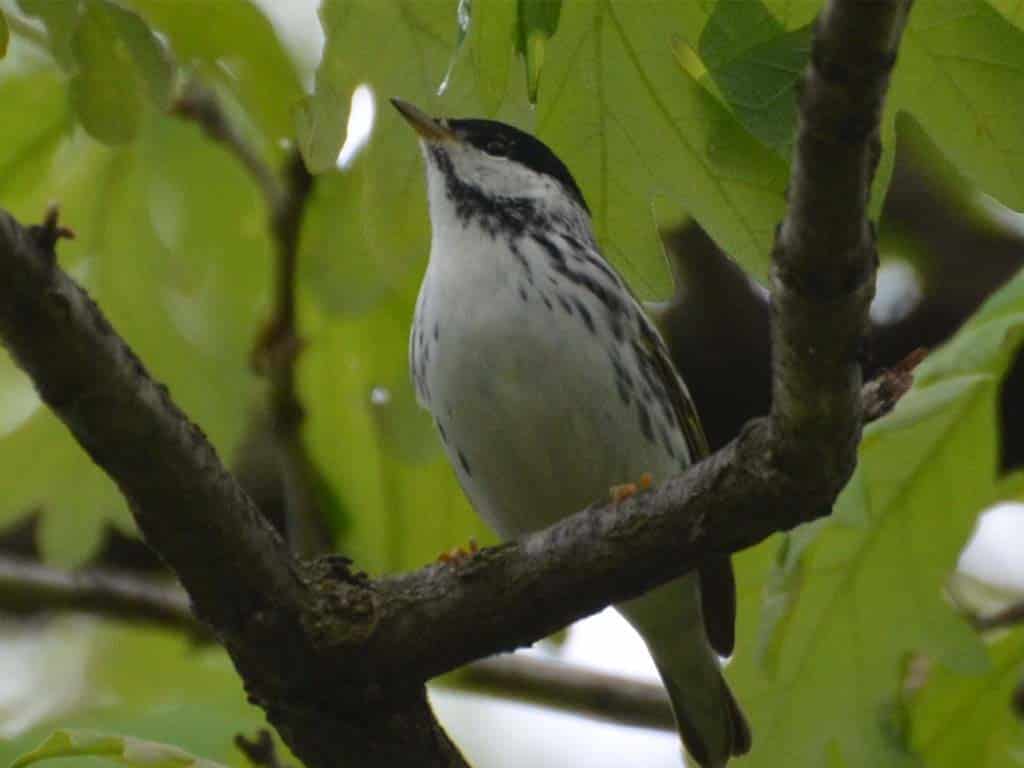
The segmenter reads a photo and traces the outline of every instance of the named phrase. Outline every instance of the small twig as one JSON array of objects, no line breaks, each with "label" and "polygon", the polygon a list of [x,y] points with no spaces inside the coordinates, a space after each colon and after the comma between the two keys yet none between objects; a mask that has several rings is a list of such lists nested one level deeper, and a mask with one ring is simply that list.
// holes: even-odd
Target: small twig
[{"label": "small twig", "polygon": [[172,106],[171,112],[197,123],[209,137],[221,144],[237,157],[259,186],[271,210],[276,211],[282,207],[285,195],[277,176],[261,155],[237,129],[227,116],[220,101],[213,90],[205,86],[197,79],[192,79],[185,86],[183,93]]},{"label": "small twig", "polygon": [[284,178],[283,192],[278,205],[269,209],[270,227],[274,240],[276,254],[274,277],[274,301],[269,320],[264,329],[257,337],[251,357],[254,369],[270,377],[271,385],[271,410],[278,427],[298,427],[303,415],[295,390],[295,363],[303,345],[297,330],[296,307],[296,294],[299,239],[302,219],[313,185],[313,178],[306,168],[300,155],[296,150],[290,156],[282,174]]},{"label": "small twig", "polygon": [[269,209],[270,227],[275,242],[274,301],[269,320],[255,341],[251,357],[253,368],[267,377],[269,382],[268,405],[272,438],[277,459],[277,469],[285,501],[285,523],[288,542],[294,552],[303,556],[313,556],[331,550],[332,539],[315,487],[316,468],[311,462],[302,434],[305,413],[296,388],[296,364],[304,343],[297,329],[296,302],[298,254],[302,218],[313,188],[314,179],[307,169],[298,151],[292,151],[283,170],[283,196],[278,207]]},{"label": "small twig", "polygon": [[913,372],[927,354],[927,350],[919,347],[893,367],[882,371],[873,379],[865,384],[862,389],[863,414],[865,424],[876,420],[888,414],[913,384]]},{"label": "small twig", "polygon": [[261,729],[255,738],[251,739],[240,733],[235,736],[234,743],[243,753],[252,765],[258,768],[289,768],[279,759],[274,742],[270,733],[267,729]]},{"label": "small twig", "polygon": [[628,676],[604,673],[555,660],[547,660],[519,654],[498,656],[477,661],[463,668],[452,680],[457,687],[533,702],[621,723],[675,731],[675,723],[668,697],[660,684],[637,680]]},{"label": "small twig", "polygon": [[198,123],[207,135],[230,151],[242,164],[262,189],[276,254],[273,281],[273,303],[270,316],[255,340],[250,356],[251,368],[269,380],[268,407],[270,430],[265,433],[261,413],[254,413],[250,429],[257,440],[268,439],[273,442],[274,466],[269,467],[281,489],[277,495],[287,503],[281,514],[284,532],[294,552],[306,556],[323,553],[331,547],[331,536],[318,503],[312,480],[315,476],[301,433],[304,411],[296,390],[296,364],[303,342],[297,330],[296,307],[297,261],[302,218],[315,181],[296,150],[291,153],[279,177],[230,120],[215,92],[193,78],[173,107],[174,113]]},{"label": "small twig", "polygon": [[42,224],[32,226],[28,229],[30,236],[45,252],[52,253],[59,239],[75,239],[75,232],[70,228],[59,224],[59,206],[52,202],[48,207]]},{"label": "small twig", "polygon": [[0,556],[0,610],[15,611],[67,611],[82,612],[129,621],[153,624],[184,632],[196,640],[209,641],[214,639],[210,629],[193,615],[187,594],[179,588],[127,572],[104,570],[63,571],[27,559],[10,556]]}]

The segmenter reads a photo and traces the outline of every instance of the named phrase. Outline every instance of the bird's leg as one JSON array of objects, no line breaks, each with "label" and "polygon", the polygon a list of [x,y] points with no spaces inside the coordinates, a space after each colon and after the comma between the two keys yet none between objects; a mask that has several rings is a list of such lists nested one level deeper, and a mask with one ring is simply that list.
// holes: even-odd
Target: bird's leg
[{"label": "bird's leg", "polygon": [[467,548],[459,546],[443,552],[438,556],[437,561],[441,563],[452,565],[459,565],[470,558],[479,551],[479,546],[475,538],[470,537]]},{"label": "bird's leg", "polygon": [[633,482],[611,486],[609,491],[612,502],[617,503],[625,500],[640,492],[648,490],[653,486],[653,474],[646,472],[640,476],[638,483]]}]

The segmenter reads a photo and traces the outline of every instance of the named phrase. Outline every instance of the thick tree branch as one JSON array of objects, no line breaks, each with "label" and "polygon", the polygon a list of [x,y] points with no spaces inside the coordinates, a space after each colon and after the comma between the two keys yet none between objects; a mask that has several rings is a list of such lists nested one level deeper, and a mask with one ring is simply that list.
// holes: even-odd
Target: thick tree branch
[{"label": "thick tree branch", "polygon": [[297,616],[306,593],[282,543],[226,471],[203,434],[173,403],[165,386],[156,383],[84,291],[54,264],[53,246],[60,235],[55,219],[25,230],[4,212],[0,217],[0,262],[5,278],[0,284],[0,336],[17,363],[32,377],[43,400],[63,419],[77,440],[119,485],[146,537],[177,572],[199,612],[230,645],[252,627],[252,617],[283,611]]},{"label": "thick tree branch", "polygon": [[481,553],[458,565],[439,565],[375,581],[350,572],[344,560],[324,559],[309,567],[298,564],[216,457],[213,448],[152,379],[82,290],[54,265],[54,225],[26,231],[5,213],[0,222],[0,337],[83,447],[120,484],[147,539],[178,573],[199,614],[218,631],[245,681],[247,690],[309,768],[336,765],[339,754],[359,765],[464,765],[462,757],[433,720],[422,681],[482,656],[529,643],[609,603],[625,600],[694,568],[709,554],[736,551],[827,512],[853,469],[861,424],[859,347],[874,275],[873,235],[864,215],[876,155],[879,112],[909,3],[832,0],[820,19],[801,99],[788,213],[778,233],[773,280],[774,400],[771,418],[750,423],[737,439],[678,478],[622,504],[593,507],[541,532]]},{"label": "thick tree branch", "polygon": [[[199,640],[210,639],[209,628],[193,615],[186,592],[175,586],[162,584],[145,574],[97,569],[79,572],[66,571],[20,557],[0,556],[0,611],[87,612],[104,617],[154,624],[185,632]],[[675,727],[667,696],[660,685],[640,682],[624,676],[604,674],[555,661],[526,656],[503,655],[479,660],[460,669],[456,684],[496,695],[525,699],[623,723],[670,729]],[[861,393],[866,423],[885,416],[912,385],[912,370],[924,355],[918,352],[864,385]],[[975,619],[978,626],[987,619]]]}]

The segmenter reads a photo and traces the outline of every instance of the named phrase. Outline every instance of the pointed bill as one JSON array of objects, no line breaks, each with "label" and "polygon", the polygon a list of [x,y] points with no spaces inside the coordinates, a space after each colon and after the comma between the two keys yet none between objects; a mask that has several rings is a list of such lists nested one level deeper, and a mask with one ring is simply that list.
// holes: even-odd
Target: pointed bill
[{"label": "pointed bill", "polygon": [[455,135],[443,122],[433,118],[412,104],[393,97],[390,101],[419,135],[429,141],[451,141],[456,139]]}]

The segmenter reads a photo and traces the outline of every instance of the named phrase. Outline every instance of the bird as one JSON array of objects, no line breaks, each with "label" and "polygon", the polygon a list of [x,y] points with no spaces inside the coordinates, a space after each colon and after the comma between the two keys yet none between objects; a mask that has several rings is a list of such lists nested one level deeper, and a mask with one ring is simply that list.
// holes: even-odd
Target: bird
[{"label": "bird", "polygon": [[[458,481],[476,512],[504,539],[544,528],[607,497],[610,489],[637,477],[662,482],[703,457],[709,450],[693,401],[670,360],[663,340],[623,278],[601,254],[584,194],[564,163],[539,139],[508,124],[479,118],[436,118],[397,97],[391,103],[416,132],[424,160],[431,235],[429,258],[415,306],[410,334],[409,365],[417,400],[430,414]],[[723,675],[720,657],[734,651],[735,583],[729,555],[710,554],[697,570],[615,607],[643,638],[667,690],[683,745],[702,768],[716,768],[751,749],[751,730]]]}]

